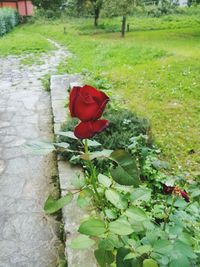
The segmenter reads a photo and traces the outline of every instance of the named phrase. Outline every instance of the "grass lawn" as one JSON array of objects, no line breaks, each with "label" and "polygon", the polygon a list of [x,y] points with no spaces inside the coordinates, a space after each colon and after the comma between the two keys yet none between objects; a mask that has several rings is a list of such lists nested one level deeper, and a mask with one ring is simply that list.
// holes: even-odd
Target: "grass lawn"
[{"label": "grass lawn", "polygon": [[[129,19],[132,31],[127,34],[125,39],[121,39],[118,31],[120,24],[120,19],[102,20],[99,29],[94,30],[92,26],[93,22],[89,19],[46,22],[20,26],[11,33],[0,39],[0,54],[5,55],[12,53],[33,52],[47,51],[53,47],[46,41],[44,37],[52,38],[68,48],[74,53],[74,57],[61,64],[58,72],[67,72],[71,73],[78,72],[84,73],[86,81],[99,87],[111,89],[113,97],[120,96],[122,103],[141,115],[150,119],[152,126],[152,131],[156,141],[161,147],[165,156],[176,169],[181,168],[186,171],[197,172],[200,161],[200,46],[200,16],[183,16],[171,16],[159,18],[133,18]],[[67,33],[62,33],[65,26]]]}]

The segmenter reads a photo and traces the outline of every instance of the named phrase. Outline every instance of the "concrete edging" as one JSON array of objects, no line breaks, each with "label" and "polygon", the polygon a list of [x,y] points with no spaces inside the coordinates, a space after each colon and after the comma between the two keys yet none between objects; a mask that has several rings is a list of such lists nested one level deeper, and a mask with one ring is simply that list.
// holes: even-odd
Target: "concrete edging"
[{"label": "concrete edging", "polygon": [[[87,213],[77,207],[76,202],[76,198],[74,198],[73,201],[62,210],[64,227],[65,232],[66,236],[65,253],[68,263],[68,267],[98,267],[94,255],[93,250],[88,249],[86,250],[74,250],[69,247],[70,242],[77,234],[77,230],[80,224],[80,220],[85,216],[87,216]],[[80,75],[67,75],[55,75],[51,76],[50,84],[51,94],[51,100],[53,116],[54,134],[57,135],[60,130],[62,124],[67,121],[68,114],[67,110],[64,106],[65,101],[68,94],[67,90],[72,83],[76,84],[80,83]],[[71,166],[69,162],[64,161],[57,156],[58,168],[58,172],[60,185],[61,195],[65,195],[68,190],[73,189],[73,187],[71,184],[71,180],[78,171],[80,174],[80,169],[76,167]]]}]

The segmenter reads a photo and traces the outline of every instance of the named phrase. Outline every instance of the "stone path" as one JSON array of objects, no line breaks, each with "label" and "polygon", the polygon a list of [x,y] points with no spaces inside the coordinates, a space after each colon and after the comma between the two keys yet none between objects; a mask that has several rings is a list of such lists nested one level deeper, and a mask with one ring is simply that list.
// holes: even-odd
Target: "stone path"
[{"label": "stone path", "polygon": [[49,93],[44,91],[40,78],[49,73],[55,73],[57,67],[60,61],[67,57],[68,53],[62,49],[59,45],[50,40],[49,41],[55,46],[55,50],[41,56],[40,61],[44,63],[38,65],[24,66],[20,63],[24,57],[10,56],[6,58],[0,58],[0,267],[55,267],[56,265],[58,250],[61,245],[57,235],[58,223],[52,217],[44,215],[43,206],[45,200],[51,191],[55,190],[51,179],[52,175],[56,175],[56,166],[53,154],[45,156],[37,156],[33,154],[25,148],[24,144],[35,140],[52,140],[52,119]]}]

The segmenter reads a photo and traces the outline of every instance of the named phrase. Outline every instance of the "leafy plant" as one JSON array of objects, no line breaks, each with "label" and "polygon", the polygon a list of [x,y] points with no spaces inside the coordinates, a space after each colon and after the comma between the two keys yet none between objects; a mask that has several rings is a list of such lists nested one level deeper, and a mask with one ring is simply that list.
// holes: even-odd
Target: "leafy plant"
[{"label": "leafy plant", "polygon": [[0,11],[0,36],[4,35],[5,34],[11,30],[13,28],[19,23],[19,15],[14,9],[8,8],[1,8]]},{"label": "leafy plant", "polygon": [[[85,249],[93,246],[97,241],[97,248],[94,252],[97,261],[100,266],[105,267],[115,262],[117,267],[139,266],[160,266],[165,267],[170,266],[197,266],[200,262],[199,254],[200,248],[199,239],[200,221],[198,200],[200,192],[197,188],[197,182],[191,181],[190,184],[183,178],[170,176],[165,171],[166,164],[158,160],[156,156],[158,152],[156,149],[149,149],[146,157],[143,163],[143,170],[147,178],[143,182],[138,175],[138,165],[133,163],[141,152],[141,145],[140,138],[133,140],[131,147],[132,151],[130,155],[124,150],[119,150],[99,153],[95,152],[89,152],[88,148],[90,143],[85,141],[81,143],[86,150],[79,154],[83,161],[83,165],[85,172],[85,178],[78,177],[73,183],[79,195],[77,201],[78,206],[84,209],[89,209],[93,206],[93,211],[92,215],[81,223],[79,229],[80,235],[72,241],[71,247],[75,249]],[[169,195],[165,195],[163,189],[163,184],[170,185],[178,184],[187,189],[190,195],[190,202],[188,203],[176,192]],[[47,212],[52,213],[66,204],[72,199],[72,194],[68,193],[65,197],[56,201],[51,199],[46,201],[45,208]],[[113,163],[113,167],[104,173],[100,173],[95,163],[98,161],[100,156],[104,158],[109,158]],[[128,174],[131,170],[131,180],[134,176],[132,172],[134,171],[137,179],[132,183],[126,183],[124,172]],[[70,138],[79,142],[73,135],[73,133],[67,132],[66,135]],[[63,149],[70,150],[69,146],[63,144]],[[120,167],[123,171],[112,172]],[[99,144],[90,142],[93,146]]]},{"label": "leafy plant", "polygon": [[[70,203],[73,198],[73,194],[78,194],[77,205],[82,209],[92,210],[91,214],[81,222],[78,231],[80,235],[70,243],[73,249],[84,249],[95,246],[94,254],[100,267],[114,266],[119,267],[152,267],[196,266],[200,265],[200,249],[199,234],[200,230],[199,199],[200,192],[196,187],[198,183],[193,181],[187,182],[183,176],[173,176],[170,172],[168,164],[158,159],[158,150],[153,146],[147,146],[147,137],[143,135],[133,136],[123,149],[112,150],[108,149],[94,150],[101,145],[97,140],[79,139],[70,131],[59,134],[78,143],[77,150],[72,150],[70,143],[62,142],[52,144],[58,151],[63,150],[74,153],[82,165],[84,172],[84,177],[78,177],[73,181],[74,191],[68,193],[60,199],[56,200],[50,196],[47,200],[44,208],[47,213],[53,213]],[[77,92],[73,91],[77,98],[71,97],[71,109],[79,119],[79,113],[73,108],[78,96],[84,105],[83,96],[88,102],[88,94],[82,95]],[[104,168],[99,168],[98,160],[109,160],[109,164]],[[44,143],[44,151],[52,149],[51,145]],[[95,105],[91,95],[87,105]],[[40,142],[39,147],[41,153],[42,148]],[[83,134],[87,134],[84,129]]]}]

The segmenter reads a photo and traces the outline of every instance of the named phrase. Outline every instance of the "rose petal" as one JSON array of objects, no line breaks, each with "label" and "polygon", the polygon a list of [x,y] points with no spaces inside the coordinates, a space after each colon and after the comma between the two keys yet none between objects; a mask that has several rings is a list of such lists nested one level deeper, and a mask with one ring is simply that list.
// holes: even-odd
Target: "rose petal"
[{"label": "rose petal", "polygon": [[92,138],[95,134],[102,132],[103,130],[109,126],[109,122],[106,120],[96,120],[98,121],[83,122],[79,123],[75,128],[75,129],[74,133],[77,138],[82,139]]},{"label": "rose petal", "polygon": [[80,120],[84,122],[99,119],[102,115],[106,105],[109,100],[108,96],[104,93],[91,86],[87,85],[86,85],[82,87],[73,87],[70,93],[70,105],[69,105],[71,116],[79,118]]},{"label": "rose petal", "polygon": [[181,191],[181,195],[185,200],[186,202],[190,202],[189,196],[188,195],[186,191],[184,190],[185,191]]},{"label": "rose petal", "polygon": [[70,113],[72,117],[76,117],[75,110],[74,111],[76,104],[76,100],[77,98],[81,87],[77,86],[75,86],[71,89],[69,97],[69,105]]},{"label": "rose petal", "polygon": [[98,120],[96,121],[95,121],[92,123],[93,127],[93,132],[98,133],[100,133],[101,132],[109,126],[109,121],[107,120]]}]

